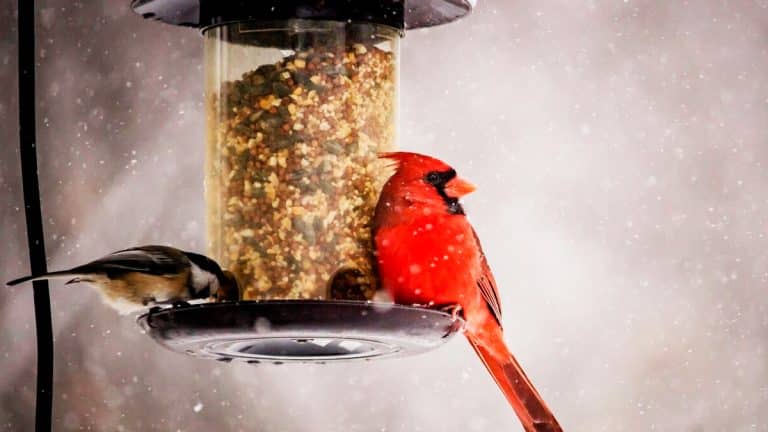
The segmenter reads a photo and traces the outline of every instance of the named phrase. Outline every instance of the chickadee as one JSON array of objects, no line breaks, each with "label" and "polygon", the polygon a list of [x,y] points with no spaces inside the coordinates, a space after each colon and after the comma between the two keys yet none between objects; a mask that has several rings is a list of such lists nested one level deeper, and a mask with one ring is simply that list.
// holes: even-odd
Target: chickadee
[{"label": "chickadee", "polygon": [[7,282],[8,287],[25,282],[44,279],[70,277],[66,284],[85,282],[98,288],[107,303],[121,313],[125,314],[139,310],[151,304],[181,302],[194,299],[213,297],[218,301],[239,300],[239,290],[237,280],[231,272],[221,269],[217,263],[206,256],[166,246],[150,245],[121,250],[86,264],[68,270],[52,272],[37,276],[28,276]]}]

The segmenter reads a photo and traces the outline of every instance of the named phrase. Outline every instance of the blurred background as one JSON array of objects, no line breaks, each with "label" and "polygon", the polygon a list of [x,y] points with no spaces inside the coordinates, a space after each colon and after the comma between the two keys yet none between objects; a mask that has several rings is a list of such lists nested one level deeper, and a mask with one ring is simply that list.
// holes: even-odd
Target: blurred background
[{"label": "blurred background", "polygon": [[[440,156],[480,187],[465,203],[501,287],[507,341],[568,431],[768,431],[768,302],[765,297],[768,278],[768,122],[768,1],[568,1],[534,2],[481,0],[472,16],[446,27],[409,32],[402,44],[401,147]],[[96,2],[38,0],[38,151],[49,269],[60,269],[134,244],[167,243],[191,250],[204,249],[202,39],[196,31],[145,21],[131,12],[127,0]],[[319,366],[252,366],[202,361],[166,351],[141,334],[133,318],[116,315],[90,288],[51,284],[56,344],[54,420],[56,430],[281,431],[519,431],[519,422],[463,338],[457,337],[439,351],[406,359]],[[17,141],[16,1],[2,0],[0,10],[0,191],[0,282],[29,273]],[[33,430],[35,355],[31,288],[0,289],[0,430]]]}]

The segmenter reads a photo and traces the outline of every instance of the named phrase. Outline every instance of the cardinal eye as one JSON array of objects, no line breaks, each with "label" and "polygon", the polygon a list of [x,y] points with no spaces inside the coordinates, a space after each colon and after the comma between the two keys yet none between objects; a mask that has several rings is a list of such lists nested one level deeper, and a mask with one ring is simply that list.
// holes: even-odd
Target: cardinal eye
[{"label": "cardinal eye", "polygon": [[436,172],[431,172],[427,174],[426,179],[427,182],[434,185],[438,184],[441,180],[441,176]]}]

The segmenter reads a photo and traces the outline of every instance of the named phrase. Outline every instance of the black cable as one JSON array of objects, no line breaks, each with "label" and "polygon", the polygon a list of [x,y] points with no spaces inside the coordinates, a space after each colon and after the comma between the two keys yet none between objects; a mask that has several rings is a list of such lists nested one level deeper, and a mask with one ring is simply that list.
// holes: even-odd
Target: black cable
[{"label": "black cable", "polygon": [[[42,217],[39,190],[36,148],[35,79],[35,0],[18,0],[18,58],[19,102],[19,132],[23,190],[31,275],[39,275],[47,272]],[[50,431],[52,423],[53,357],[53,339],[51,310],[48,283],[44,280],[33,282],[33,290],[37,343],[37,379],[35,425],[37,431]]]}]

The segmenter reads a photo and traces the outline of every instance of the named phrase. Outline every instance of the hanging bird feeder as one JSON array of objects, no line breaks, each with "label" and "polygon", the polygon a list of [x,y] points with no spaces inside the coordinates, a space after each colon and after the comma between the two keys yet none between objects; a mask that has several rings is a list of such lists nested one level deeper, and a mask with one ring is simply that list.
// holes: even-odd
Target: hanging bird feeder
[{"label": "hanging bird feeder", "polygon": [[168,348],[200,357],[254,362],[315,361],[376,358],[420,352],[439,346],[462,326],[450,314],[424,308],[373,302],[377,289],[370,227],[380,189],[390,173],[376,155],[395,149],[397,129],[398,73],[398,46],[404,30],[437,25],[458,19],[470,12],[475,0],[275,0],[220,2],[200,0],[134,0],[131,7],[145,18],[201,29],[204,39],[206,112],[207,116],[206,194],[209,255],[235,274],[241,287],[240,302],[195,305],[152,310],[138,321],[151,337]]}]

